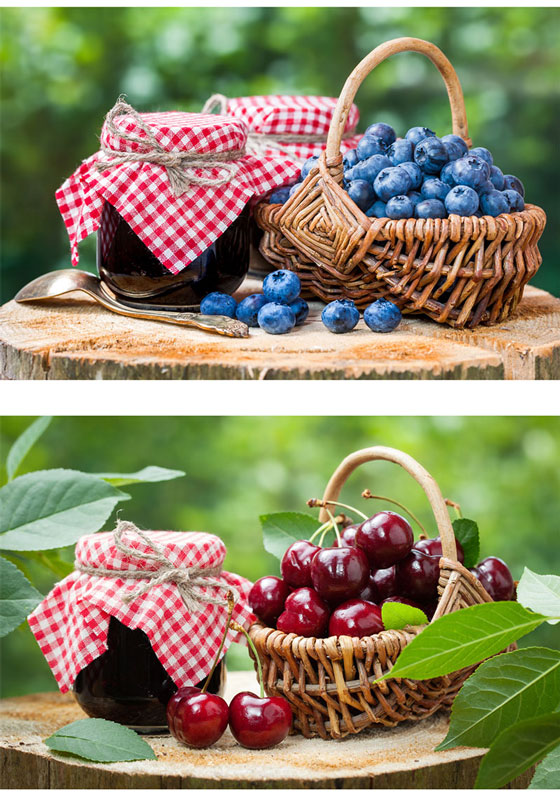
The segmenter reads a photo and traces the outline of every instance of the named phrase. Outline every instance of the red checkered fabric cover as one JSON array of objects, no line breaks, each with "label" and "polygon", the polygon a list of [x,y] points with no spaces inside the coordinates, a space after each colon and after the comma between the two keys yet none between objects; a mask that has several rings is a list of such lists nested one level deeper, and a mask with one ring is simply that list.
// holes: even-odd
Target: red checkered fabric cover
[{"label": "red checkered fabric cover", "polygon": [[[56,199],[70,238],[72,265],[79,262],[78,243],[98,229],[105,200],[111,203],[151,251],[171,273],[177,274],[208,248],[235,220],[249,201],[295,179],[299,172],[298,166],[282,157],[246,155],[239,160],[240,169],[230,182],[221,186],[192,186],[178,198],[171,191],[165,167],[153,163],[131,162],[99,172],[94,165],[104,154],[100,151],[84,161],[56,192]],[[241,120],[226,116],[180,112],[142,113],[141,118],[150,125],[159,144],[166,150],[207,153],[241,149],[246,144],[247,128]],[[126,152],[142,151],[142,145],[125,141],[113,135],[104,124],[100,144]],[[123,115],[115,120],[119,128],[140,137],[146,136],[131,116]],[[220,175],[220,167],[197,169],[197,174],[215,178]]]},{"label": "red checkered fabric cover", "polygon": [[[321,135],[325,137],[325,141],[321,143],[287,143],[282,146],[301,160],[320,153],[325,149],[327,135],[335,107],[338,99],[324,96],[261,95],[235,98],[229,98],[227,104],[227,113],[243,121],[252,132],[281,138],[281,134],[298,135]],[[356,129],[360,117],[358,107],[354,103],[349,112],[345,133],[349,134]],[[361,137],[356,135],[342,140],[341,149],[343,153],[355,146]],[[276,151],[271,149],[265,152],[271,155]]]},{"label": "red checkered fabric cover", "polygon": [[[107,635],[110,617],[114,616],[122,623],[132,629],[138,628],[146,633],[157,656],[177,686],[197,683],[209,673],[218,649],[227,617],[227,608],[206,603],[194,614],[187,611],[176,586],[170,583],[154,585],[147,593],[128,603],[122,601],[123,594],[148,583],[147,579],[135,581],[129,579],[92,576],[75,570],[55,587],[28,618],[29,624],[62,692],[70,690],[79,672],[107,649]],[[199,532],[149,531],[148,535],[176,567],[198,566],[204,568],[221,567],[226,554],[225,544],[215,535]],[[156,570],[154,562],[124,555],[115,547],[113,531],[83,536],[76,545],[76,560],[91,567],[134,570]],[[235,574],[222,571],[218,579],[239,591],[240,599],[234,608],[233,619],[246,628],[255,620],[247,601],[252,582]],[[144,552],[150,549],[137,537],[125,532],[122,542]],[[199,592],[224,597],[225,593],[216,588],[200,587]],[[232,642],[245,637],[230,630],[224,652]]]}]

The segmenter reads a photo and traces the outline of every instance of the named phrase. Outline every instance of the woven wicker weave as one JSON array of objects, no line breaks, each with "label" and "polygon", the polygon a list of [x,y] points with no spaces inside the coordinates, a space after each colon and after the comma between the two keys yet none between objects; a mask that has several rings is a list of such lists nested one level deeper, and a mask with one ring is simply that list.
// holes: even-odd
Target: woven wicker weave
[{"label": "woven wicker weave", "polygon": [[[393,665],[402,650],[425,626],[413,627],[398,631],[385,631],[370,637],[359,638],[343,636],[320,639],[287,634],[256,622],[249,632],[261,659],[266,694],[285,696],[291,704],[295,730],[307,737],[340,738],[376,724],[395,726],[400,722],[422,719],[451,704],[466,678],[473,672],[475,666],[438,678],[426,681],[395,679],[371,686],[370,679],[382,677]],[[439,601],[433,620],[461,608],[493,600],[470,572],[457,561],[456,544],[446,504],[434,479],[410,456],[392,448],[374,447],[352,453],[336,469],[326,489],[323,500],[336,501],[343,484],[356,467],[369,461],[386,460],[400,465],[412,475],[424,490],[432,508],[442,543],[443,556],[440,562]],[[327,512],[322,508],[319,521],[327,521]]]},{"label": "woven wicker weave", "polygon": [[362,81],[376,66],[389,56],[406,50],[425,54],[440,71],[446,85],[451,109],[453,131],[471,145],[461,87],[455,71],[445,56],[435,45],[419,39],[399,38],[385,43],[374,50],[358,64],[345,83],[331,122],[326,150],[300,187],[284,205],[257,204],[254,218],[264,232],[260,247],[262,255],[276,267],[290,268],[298,273],[305,291],[327,302],[340,297],[352,298],[361,309],[382,295],[398,304],[404,313],[423,313],[438,322],[460,327],[501,322],[514,311],[522,296],[524,287],[540,266],[541,258],[537,245],[546,223],[546,214],[539,207],[527,204],[524,211],[492,217],[461,217],[453,214],[446,219],[414,219],[396,220],[369,218],[359,209],[342,188],[343,169],[340,143],[349,108]]}]

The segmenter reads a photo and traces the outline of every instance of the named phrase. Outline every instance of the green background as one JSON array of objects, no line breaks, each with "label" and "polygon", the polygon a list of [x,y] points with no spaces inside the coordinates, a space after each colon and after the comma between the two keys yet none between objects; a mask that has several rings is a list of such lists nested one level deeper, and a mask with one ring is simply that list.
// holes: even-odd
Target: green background
[{"label": "green background", "polygon": [[[184,470],[187,476],[170,482],[126,487],[133,500],[122,504],[121,516],[146,529],[203,530],[219,535],[227,545],[226,568],[254,580],[266,574],[278,574],[278,562],[262,549],[259,514],[281,510],[307,511],[306,499],[321,495],[331,474],[342,459],[352,451],[378,443],[399,448],[414,456],[437,480],[444,495],[461,504],[464,515],[479,522],[483,556],[498,555],[507,561],[517,580],[526,564],[537,573],[560,573],[558,527],[560,516],[560,418],[470,417],[71,417],[56,418],[22,465],[24,470],[64,467],[94,472],[131,472],[149,464]],[[398,499],[416,513],[432,535],[436,533],[427,500],[410,476],[394,464],[373,463],[362,467],[349,480],[340,499],[373,514],[387,504],[360,499],[363,489]],[[55,682],[26,624],[0,641],[3,694],[12,695],[57,688]],[[3,463],[10,445],[31,420],[9,416],[3,420],[0,439]],[[558,629],[546,625],[522,641],[557,646]],[[233,669],[250,665],[244,647],[236,646],[228,660]],[[35,572],[36,584],[46,593],[55,582],[49,573]]]},{"label": "green background", "polygon": [[[2,9],[2,195],[3,296],[6,300],[28,281],[42,272],[70,265],[68,240],[54,200],[54,191],[79,163],[97,149],[102,118],[122,91],[138,110],[174,109],[199,110],[209,94],[305,93],[337,96],[347,75],[361,58],[384,40],[406,35],[428,39],[440,46],[455,66],[464,90],[473,144],[487,146],[504,172],[516,174],[525,182],[528,200],[544,207],[550,220],[540,243],[544,262],[533,283],[560,295],[558,223],[560,178],[557,144],[559,109],[559,10],[551,8],[250,8],[48,8]],[[362,87],[356,99],[362,112],[361,130],[376,119],[392,123],[401,135],[412,125],[427,125],[442,135],[449,131],[449,112],[442,80],[429,62],[420,55],[403,54],[381,65]],[[92,270],[94,265],[94,236],[82,245],[81,267]]]}]

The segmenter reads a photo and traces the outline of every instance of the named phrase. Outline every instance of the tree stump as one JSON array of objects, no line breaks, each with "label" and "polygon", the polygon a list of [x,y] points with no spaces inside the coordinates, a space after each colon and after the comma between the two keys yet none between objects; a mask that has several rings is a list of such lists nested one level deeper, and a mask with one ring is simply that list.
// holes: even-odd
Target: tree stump
[{"label": "tree stump", "polygon": [[[80,294],[71,294],[47,304],[20,305],[11,300],[0,311],[0,377],[11,379],[409,379],[560,379],[560,301],[543,291],[529,286],[515,316],[500,325],[460,331],[420,318],[406,317],[396,331],[380,335],[369,331],[362,319],[352,334],[336,336],[320,323],[321,303],[313,302],[307,322],[286,335],[272,336],[252,327],[249,339],[231,339],[169,324],[117,316]],[[238,298],[260,289],[260,282],[249,278],[237,294]]]},{"label": "tree stump", "polygon": [[[46,693],[0,701],[0,787],[44,789],[195,788],[358,788],[395,789],[409,788],[440,789],[472,788],[484,749],[462,748],[436,753],[433,748],[445,738],[448,727],[448,714],[440,713],[418,723],[404,723],[394,728],[379,727],[339,741],[307,740],[299,735],[291,736],[275,749],[260,751],[246,750],[237,744],[228,730],[217,744],[205,750],[190,749],[168,735],[145,737],[157,754],[159,760],[108,764],[97,764],[49,751],[42,740],[64,725],[85,716],[70,694]],[[226,700],[242,690],[258,690],[253,672],[236,672],[229,675]],[[509,788],[526,788],[533,774],[529,771],[512,783]]]}]

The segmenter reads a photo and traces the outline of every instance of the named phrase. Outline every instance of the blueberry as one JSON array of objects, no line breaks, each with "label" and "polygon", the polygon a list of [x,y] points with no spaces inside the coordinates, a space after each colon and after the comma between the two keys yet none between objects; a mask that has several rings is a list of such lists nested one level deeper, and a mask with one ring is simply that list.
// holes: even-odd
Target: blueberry
[{"label": "blueberry", "polygon": [[424,139],[415,147],[414,159],[416,163],[426,174],[439,174],[443,166],[448,162],[449,158],[445,146],[438,137],[433,136]]},{"label": "blueberry", "polygon": [[440,200],[434,199],[427,199],[417,203],[415,210],[415,214],[417,218],[445,218],[447,214],[444,204]]},{"label": "blueberry", "polygon": [[237,319],[245,323],[250,327],[258,327],[258,312],[268,301],[263,294],[255,293],[244,298],[238,305],[236,311]]},{"label": "blueberry", "polygon": [[[450,152],[448,146],[449,145],[453,145],[453,149],[452,152],[455,152],[455,148],[459,151],[460,155],[457,157],[462,157],[468,153],[468,147],[465,141],[460,136],[453,134],[447,134],[441,138],[442,142],[446,145],[446,149],[448,149],[448,153]],[[450,156],[450,160],[455,160],[455,157]]]},{"label": "blueberry", "polygon": [[200,313],[207,315],[223,315],[228,317],[235,318],[236,314],[237,303],[231,295],[219,292],[212,292],[204,297],[200,305]]},{"label": "blueberry", "polygon": [[506,198],[509,204],[509,212],[524,211],[524,200],[522,196],[516,191],[512,189],[507,189],[502,192]]},{"label": "blueberry", "polygon": [[486,194],[483,194],[480,198],[480,207],[483,214],[486,215],[495,217],[503,213],[509,213],[510,209],[510,204],[507,197],[500,191],[494,190]]},{"label": "blueberry", "polygon": [[524,199],[525,195],[525,190],[523,185],[521,181],[514,175],[506,174],[504,177],[504,189],[512,189],[520,194]]},{"label": "blueberry", "polygon": [[501,170],[496,165],[492,165],[490,169],[490,180],[493,184],[494,188],[500,191],[504,189],[504,176]]},{"label": "blueberry", "polygon": [[391,162],[386,155],[375,154],[364,160],[359,162],[352,168],[345,173],[350,180],[365,180],[372,184],[379,173],[383,169],[391,166]]},{"label": "blueberry", "polygon": [[364,135],[357,144],[356,150],[359,160],[363,160],[373,155],[377,154],[386,155],[387,146],[383,140],[377,136]]},{"label": "blueberry", "polygon": [[379,199],[385,201],[397,195],[406,194],[411,188],[411,178],[407,171],[400,166],[397,166],[384,169],[379,173],[374,182],[374,189]]},{"label": "blueberry", "polygon": [[386,208],[386,204],[380,200],[376,200],[366,212],[367,217],[372,217],[383,218],[387,217]]},{"label": "blueberry", "polygon": [[291,197],[299,188],[300,187],[302,182],[298,181],[290,187],[288,195],[288,197]]},{"label": "blueberry", "polygon": [[402,314],[399,308],[393,303],[385,299],[378,299],[366,308],[364,312],[364,320],[368,327],[373,331],[383,333],[392,331],[398,326],[402,318]]},{"label": "blueberry", "polygon": [[443,146],[444,146],[447,153],[448,159],[450,161],[456,160],[464,155],[462,149],[454,142],[442,142]]},{"label": "blueberry", "polygon": [[349,169],[354,166],[358,163],[358,159],[355,147],[354,149],[349,150],[344,154],[343,159],[343,164],[345,170]]},{"label": "blueberry", "polygon": [[486,180],[479,186],[478,186],[476,190],[479,195],[487,194],[495,190],[494,184],[490,180]]},{"label": "blueberry", "polygon": [[360,315],[357,308],[352,300],[343,299],[330,302],[323,310],[321,317],[323,323],[332,333],[345,333],[350,331],[357,325]]},{"label": "blueberry", "polygon": [[399,139],[392,144],[388,149],[387,154],[393,166],[396,166],[404,162],[408,162],[413,160],[414,152],[414,143],[408,139]]},{"label": "blueberry", "polygon": [[453,161],[449,161],[442,169],[440,175],[440,179],[445,183],[451,186],[455,185],[455,181],[452,174]]},{"label": "blueberry", "polygon": [[433,177],[431,178],[427,178],[423,183],[421,189],[421,194],[423,199],[437,199],[443,201],[451,189],[450,185],[437,178]]},{"label": "blueberry", "polygon": [[479,197],[475,190],[470,187],[463,185],[457,185],[450,190],[445,199],[445,206],[449,214],[457,214],[461,216],[470,216],[475,214],[479,207]]},{"label": "blueberry", "polygon": [[310,156],[304,163],[301,170],[301,180],[305,179],[313,167],[317,166],[318,156]]},{"label": "blueberry", "polygon": [[480,158],[487,163],[490,168],[493,164],[493,159],[492,155],[488,149],[483,147],[472,148],[469,152],[469,154]]},{"label": "blueberry", "polygon": [[272,302],[270,302],[261,307],[258,313],[258,325],[266,332],[270,334],[285,334],[292,330],[295,325],[296,321],[295,313],[290,306]]},{"label": "blueberry", "polygon": [[406,135],[406,139],[412,141],[415,146],[424,139],[436,136],[435,132],[430,129],[426,127],[413,127],[407,131]]},{"label": "blueberry", "polygon": [[458,185],[466,185],[472,188],[477,189],[489,179],[490,170],[488,164],[483,160],[475,156],[467,156],[452,162],[451,173],[454,183]]},{"label": "blueberry", "polygon": [[423,176],[422,171],[418,165],[412,161],[410,162],[402,162],[399,166],[407,171],[411,179],[411,189],[418,189],[421,185],[423,180]]},{"label": "blueberry", "polygon": [[287,200],[290,195],[290,187],[281,187],[273,192],[269,197],[269,204],[283,204]]},{"label": "blueberry", "polygon": [[413,205],[413,207],[415,210],[417,203],[424,199],[420,193],[416,191],[411,191],[407,193],[408,198],[410,199]]},{"label": "blueberry", "polygon": [[371,204],[375,197],[374,191],[371,183],[364,180],[352,180],[348,187],[347,192],[349,196],[356,204],[360,209],[365,211]]},{"label": "blueberry", "polygon": [[265,297],[269,303],[284,303],[289,304],[299,296],[301,288],[299,277],[293,272],[281,269],[268,274],[263,281],[263,292]]},{"label": "blueberry", "polygon": [[386,215],[391,219],[399,219],[410,218],[414,216],[414,205],[410,198],[406,195],[398,195],[389,199],[386,206]]},{"label": "blueberry", "polygon": [[392,145],[396,139],[396,134],[393,128],[389,125],[385,123],[379,122],[371,125],[366,129],[365,134],[367,136],[375,136],[382,140],[388,146]]},{"label": "blueberry", "polygon": [[297,326],[303,323],[306,319],[309,313],[309,306],[307,302],[299,296],[298,298],[289,304],[290,308],[291,308],[295,315],[295,325]]}]

